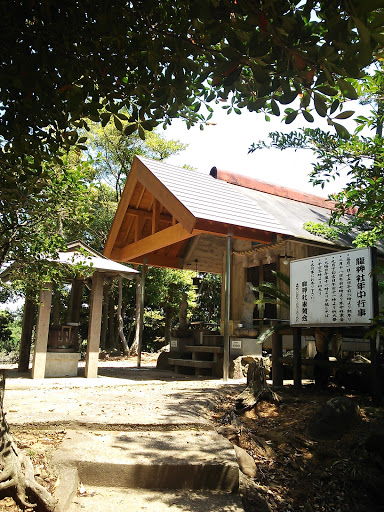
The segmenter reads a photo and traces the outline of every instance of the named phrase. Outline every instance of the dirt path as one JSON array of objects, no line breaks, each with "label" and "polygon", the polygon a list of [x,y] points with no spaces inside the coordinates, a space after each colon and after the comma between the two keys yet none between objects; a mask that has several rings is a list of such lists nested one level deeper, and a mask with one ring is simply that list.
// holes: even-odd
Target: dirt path
[{"label": "dirt path", "polygon": [[[280,406],[262,403],[255,409],[240,415],[234,415],[234,398],[245,385],[240,383],[225,385],[220,380],[185,377],[166,372],[157,373],[154,368],[154,356],[143,356],[143,371],[134,370],[136,360],[101,362],[100,379],[84,384],[84,380],[52,379],[36,383],[27,379],[8,380],[5,398],[5,409],[8,413],[7,417],[19,445],[31,456],[41,482],[52,491],[56,478],[49,465],[50,455],[56,449],[69,425],[77,424],[79,428],[97,424],[124,425],[141,425],[146,429],[156,417],[168,425],[177,418],[182,422],[211,422],[234,443],[246,449],[256,462],[258,473],[254,481],[243,477],[243,491],[247,512],[378,512],[384,510],[384,460],[379,453],[368,451],[366,441],[371,431],[379,425],[384,426],[383,408],[374,408],[368,396],[352,396],[362,411],[362,421],[339,439],[317,441],[308,437],[307,428],[309,417],[329,398],[342,394],[342,390],[334,388],[321,394],[309,387],[298,393],[287,387],[279,391],[282,399]],[[0,512],[20,512],[11,498],[4,498],[0,503]]]}]

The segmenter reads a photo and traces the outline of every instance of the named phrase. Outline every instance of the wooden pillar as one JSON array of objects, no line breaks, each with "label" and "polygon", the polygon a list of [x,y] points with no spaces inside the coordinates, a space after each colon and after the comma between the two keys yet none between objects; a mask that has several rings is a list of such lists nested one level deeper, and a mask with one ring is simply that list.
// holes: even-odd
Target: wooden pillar
[{"label": "wooden pillar", "polygon": [[301,345],[301,328],[293,328],[293,367],[294,387],[301,388],[302,382],[302,368]]},{"label": "wooden pillar", "polygon": [[[380,371],[380,362],[379,358],[380,350],[380,332],[378,331],[370,337],[371,380],[372,397],[375,404],[380,404],[382,401],[382,387]],[[373,313],[374,317],[377,317],[379,313],[379,301],[378,282],[376,269],[377,269],[377,248],[371,248],[371,264],[374,271],[372,272],[373,300]]]},{"label": "wooden pillar", "polygon": [[371,375],[371,385],[373,402],[376,404],[380,404],[382,401],[382,387],[381,382],[379,354],[380,352],[380,333],[377,331],[376,335],[372,335],[370,339],[370,343]]},{"label": "wooden pillar", "polygon": [[32,379],[40,379],[44,378],[45,374],[46,358],[51,309],[52,295],[52,283],[46,283],[40,293],[40,299],[37,322],[36,329],[35,343],[34,356],[32,370]]},{"label": "wooden pillar", "polygon": [[144,310],[145,288],[145,276],[147,267],[146,266],[146,261],[145,258],[143,263],[141,271],[140,294],[140,304],[139,327],[138,345],[137,364],[137,368],[141,368],[141,357],[142,347],[143,325]]},{"label": "wooden pillar", "polygon": [[230,342],[229,328],[230,316],[230,303],[231,281],[231,237],[229,234],[227,237],[225,264],[225,304],[224,327],[224,346],[223,369],[223,378],[224,382],[227,382],[229,377]]},{"label": "wooden pillar", "polygon": [[96,378],[98,371],[99,349],[100,344],[101,322],[102,316],[103,286],[104,278],[101,272],[94,272],[92,279],[92,286],[90,304],[90,311],[88,335],[87,349],[85,371],[85,378]]},{"label": "wooden pillar", "polygon": [[283,348],[282,335],[278,333],[274,333],[272,336],[272,381],[274,386],[283,386],[283,366],[280,360],[283,356]]},{"label": "wooden pillar", "polygon": [[29,364],[31,345],[33,328],[34,324],[35,309],[35,305],[33,301],[26,296],[23,315],[22,329],[19,355],[18,372],[27,372],[29,368]]},{"label": "wooden pillar", "polygon": [[68,314],[68,322],[73,323],[79,323],[80,319],[81,305],[83,284],[82,280],[77,279],[73,279],[72,284]]}]

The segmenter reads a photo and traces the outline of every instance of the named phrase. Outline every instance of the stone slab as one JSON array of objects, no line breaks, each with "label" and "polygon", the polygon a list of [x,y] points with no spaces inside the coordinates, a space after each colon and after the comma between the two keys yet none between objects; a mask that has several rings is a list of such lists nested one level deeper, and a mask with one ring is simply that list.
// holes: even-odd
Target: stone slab
[{"label": "stone slab", "polygon": [[245,512],[240,498],[237,494],[208,491],[168,491],[162,490],[158,491],[140,489],[136,490],[130,489],[100,487],[85,485],[83,495],[75,498],[68,512],[106,512],[110,511],[117,512],[208,512],[216,511],[225,512]]},{"label": "stone slab", "polygon": [[153,431],[140,432],[124,431],[68,431],[66,437],[53,459],[53,464],[59,467],[65,466],[77,468],[81,482],[89,485],[134,488],[219,490],[233,492],[239,488],[239,470],[234,449],[230,442],[213,431],[182,430],[165,432]]},{"label": "stone slab", "polygon": [[69,352],[47,352],[46,357],[45,378],[58,377],[73,377],[77,376],[78,372],[78,364],[81,357],[81,353]]}]

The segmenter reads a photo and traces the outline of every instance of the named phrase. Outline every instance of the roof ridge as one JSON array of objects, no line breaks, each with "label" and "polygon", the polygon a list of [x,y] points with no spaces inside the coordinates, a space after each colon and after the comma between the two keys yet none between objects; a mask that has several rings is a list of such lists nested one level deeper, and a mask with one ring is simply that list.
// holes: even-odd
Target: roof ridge
[{"label": "roof ridge", "polygon": [[286,187],[266,182],[243,175],[217,169],[216,172],[217,179],[221,180],[234,185],[281,197],[299,202],[321,207],[326,208],[331,210],[335,208],[335,202],[331,200],[318,196]]}]

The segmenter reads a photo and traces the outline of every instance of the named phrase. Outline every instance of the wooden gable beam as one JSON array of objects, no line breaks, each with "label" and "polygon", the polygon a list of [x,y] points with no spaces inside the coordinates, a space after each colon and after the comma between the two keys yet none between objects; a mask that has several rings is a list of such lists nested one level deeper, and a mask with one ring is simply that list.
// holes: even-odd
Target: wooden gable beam
[{"label": "wooden gable beam", "polygon": [[135,158],[133,165],[137,169],[138,173],[139,181],[161,204],[166,205],[167,209],[184,227],[187,230],[191,233],[194,228],[196,220],[192,213],[182,204],[180,200],[176,198],[156,176],[150,172],[150,171],[139,159]]},{"label": "wooden gable beam", "polygon": [[150,266],[154,266],[158,267],[167,268],[182,269],[182,263],[180,259],[181,258],[160,255],[154,254],[150,254],[144,257],[139,257],[130,263],[143,264],[145,259],[146,264]]},{"label": "wooden gable beam", "polygon": [[[127,215],[131,215],[137,217],[141,217],[145,219],[152,219],[152,213],[148,211],[140,209],[128,208],[127,209]],[[160,221],[162,222],[171,224],[173,219],[169,214],[164,213],[160,213],[159,218]]]},{"label": "wooden gable beam", "polygon": [[159,229],[160,213],[160,203],[155,199],[154,198],[153,204],[152,217],[151,222],[152,220],[152,234],[156,233]]},{"label": "wooden gable beam", "polygon": [[192,230],[192,234],[188,231],[180,224],[176,224],[140,240],[135,243],[119,248],[114,248],[110,257],[116,261],[128,262],[133,261],[139,257],[158,250],[191,237],[192,237],[199,233]]},{"label": "wooden gable beam", "polygon": [[112,250],[117,238],[118,234],[126,213],[128,207],[136,186],[138,182],[137,179],[137,170],[133,166],[130,172],[122,195],[107,239],[104,249],[103,254],[108,257],[110,257]]}]

